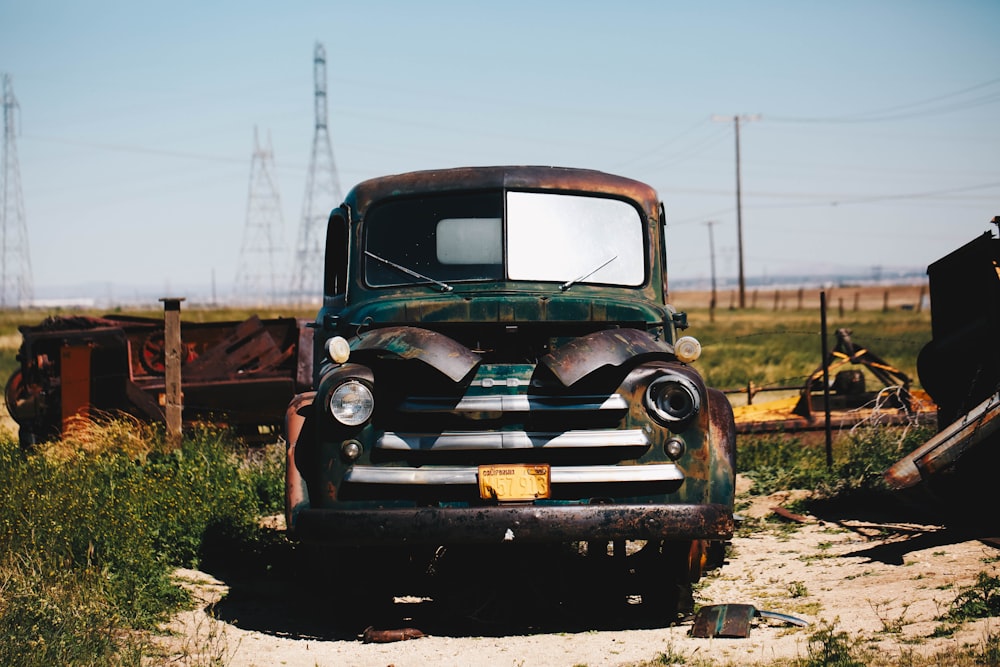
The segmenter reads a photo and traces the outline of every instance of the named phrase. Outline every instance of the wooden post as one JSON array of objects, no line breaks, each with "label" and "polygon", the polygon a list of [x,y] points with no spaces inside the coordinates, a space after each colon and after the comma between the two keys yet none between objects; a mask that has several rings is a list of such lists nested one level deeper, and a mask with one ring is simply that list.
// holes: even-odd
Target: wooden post
[{"label": "wooden post", "polygon": [[778,289],[775,289],[774,296],[774,301],[773,310],[778,312],[780,304],[780,293]]},{"label": "wooden post", "polygon": [[821,341],[823,392],[825,441],[827,466],[830,470],[833,464],[830,404],[829,367],[827,361],[828,354],[827,337],[826,294],[824,290],[820,292],[821,323]]},{"label": "wooden post", "polygon": [[800,287],[797,292],[797,310],[801,311],[803,307],[804,289]]},{"label": "wooden post", "polygon": [[752,293],[752,309],[756,309],[757,305],[757,301],[758,291],[755,289]]},{"label": "wooden post", "polygon": [[883,312],[889,312],[889,290],[885,290],[883,300]]},{"label": "wooden post", "polygon": [[917,313],[921,313],[923,308],[923,303],[925,296],[926,290],[926,286],[921,285],[919,294],[916,308]]},{"label": "wooden post", "polygon": [[859,292],[855,292],[854,299],[854,306],[853,310],[856,312],[859,310],[860,294]]},{"label": "wooden post", "polygon": [[159,300],[164,304],[164,348],[165,370],[165,415],[168,444],[176,448],[180,446],[182,434],[182,414],[181,345],[180,314],[182,298],[163,298]]}]

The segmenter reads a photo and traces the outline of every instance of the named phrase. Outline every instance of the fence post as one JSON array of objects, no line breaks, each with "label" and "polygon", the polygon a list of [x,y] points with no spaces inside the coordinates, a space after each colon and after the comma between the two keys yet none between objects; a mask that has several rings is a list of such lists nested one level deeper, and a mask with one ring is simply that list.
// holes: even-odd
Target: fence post
[{"label": "fence post", "polygon": [[175,448],[180,446],[182,434],[182,423],[181,350],[180,314],[182,298],[161,298],[160,300],[164,305],[164,348],[165,370],[165,413],[167,437],[168,443]]},{"label": "fence post", "polygon": [[831,470],[833,463],[830,403],[829,368],[827,363],[828,353],[827,339],[826,294],[824,290],[820,292],[821,323],[821,336],[823,391],[823,395],[825,422],[825,436],[827,467]]}]

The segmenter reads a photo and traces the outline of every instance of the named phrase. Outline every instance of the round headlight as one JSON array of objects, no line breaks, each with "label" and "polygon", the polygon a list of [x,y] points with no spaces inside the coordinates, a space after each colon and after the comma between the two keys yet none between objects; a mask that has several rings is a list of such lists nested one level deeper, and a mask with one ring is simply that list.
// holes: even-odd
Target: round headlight
[{"label": "round headlight", "polygon": [[699,358],[702,350],[701,344],[696,338],[689,336],[685,336],[678,339],[674,344],[674,350],[676,358],[684,363],[691,363]]},{"label": "round headlight", "polygon": [[364,384],[356,380],[350,380],[338,386],[330,395],[329,408],[333,417],[346,426],[356,426],[362,424],[369,419],[372,414],[374,406],[374,399],[371,390]]},{"label": "round headlight", "polygon": [[679,375],[669,375],[660,378],[651,383],[646,392],[646,406],[656,420],[667,425],[672,425],[689,420],[699,412],[701,399],[699,391],[693,382],[687,378]]}]

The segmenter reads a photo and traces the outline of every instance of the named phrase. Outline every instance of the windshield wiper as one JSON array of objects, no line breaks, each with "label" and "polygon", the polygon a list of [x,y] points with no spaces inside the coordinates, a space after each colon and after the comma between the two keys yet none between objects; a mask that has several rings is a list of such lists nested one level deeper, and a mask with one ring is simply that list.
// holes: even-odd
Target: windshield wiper
[{"label": "windshield wiper", "polygon": [[592,270],[574,279],[568,281],[560,285],[560,290],[565,291],[567,290],[576,283],[583,281],[609,264],[617,258],[617,255],[615,255]]},{"label": "windshield wiper", "polygon": [[449,292],[453,291],[453,287],[445,283],[421,274],[408,268],[376,255],[366,250],[364,254],[407,275],[429,282],[440,287],[440,292]]}]

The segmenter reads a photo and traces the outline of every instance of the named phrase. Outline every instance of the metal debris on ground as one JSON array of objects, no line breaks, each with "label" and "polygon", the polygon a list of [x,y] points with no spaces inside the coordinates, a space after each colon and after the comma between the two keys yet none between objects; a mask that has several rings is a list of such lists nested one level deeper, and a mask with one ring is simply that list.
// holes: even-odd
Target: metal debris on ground
[{"label": "metal debris on ground", "polygon": [[692,637],[707,638],[715,637],[730,638],[748,638],[754,618],[766,618],[801,627],[807,626],[808,622],[793,616],[765,610],[760,610],[749,604],[718,604],[701,607],[697,613],[690,633]]}]

